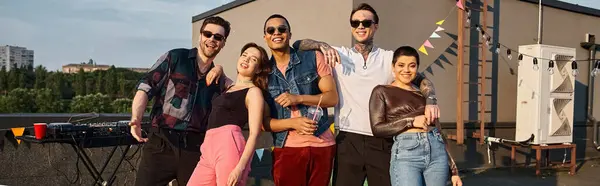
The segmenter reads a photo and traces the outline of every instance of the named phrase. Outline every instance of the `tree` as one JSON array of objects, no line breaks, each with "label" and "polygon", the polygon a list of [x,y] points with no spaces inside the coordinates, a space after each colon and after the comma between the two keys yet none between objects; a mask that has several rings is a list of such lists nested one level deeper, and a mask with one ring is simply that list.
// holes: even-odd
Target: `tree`
[{"label": "tree", "polygon": [[111,95],[109,96],[115,97],[118,91],[118,84],[116,71],[114,66],[112,66],[107,70],[106,77],[105,85],[106,90],[106,94]]},{"label": "tree", "polygon": [[119,87],[119,91],[118,93],[119,97],[123,98],[124,97],[127,95],[126,88],[126,79],[125,81],[124,75],[123,73],[119,73],[118,78]]},{"label": "tree", "polygon": [[10,91],[19,87],[19,70],[20,69],[16,68],[16,63],[11,69],[8,74],[8,81],[7,83],[8,91]]},{"label": "tree", "polygon": [[46,88],[46,83],[47,85],[46,78],[48,75],[46,68],[41,65],[38,65],[35,69],[35,78],[34,89],[37,89]]},{"label": "tree", "polygon": [[18,88],[27,88],[27,80],[25,72],[24,72],[21,70],[19,70],[18,77]]},{"label": "tree", "polygon": [[82,68],[81,67],[76,75],[75,82],[75,94],[78,95],[86,95],[86,74]]},{"label": "tree", "polygon": [[111,105],[112,105],[113,113],[131,113],[132,99],[126,98],[121,98],[114,100]]},{"label": "tree", "polygon": [[34,68],[32,64],[27,64],[23,70],[24,77],[23,78],[25,83],[23,88],[31,89],[34,88],[35,79],[35,75]]},{"label": "tree", "polygon": [[95,92],[98,93],[106,93],[106,90],[104,89],[105,85],[104,75],[104,71],[97,71],[96,78],[96,83],[95,81],[96,88]]},{"label": "tree", "polygon": [[98,93],[97,91],[96,93],[95,78],[92,78],[88,77],[88,79],[87,77],[85,81],[86,87],[86,93],[89,94]]},{"label": "tree", "polygon": [[37,108],[37,113],[58,113],[62,112],[62,103],[59,99],[58,95],[54,93],[51,89],[45,88],[41,88],[43,89],[36,89],[35,100],[35,101]]},{"label": "tree", "polygon": [[76,113],[87,113],[91,112],[100,113],[110,113],[112,109],[110,98],[108,95],[102,94],[96,93],[98,94],[91,94],[83,96],[79,95],[74,97],[72,101],[71,102],[71,112]]},{"label": "tree", "polygon": [[0,95],[4,95],[8,90],[8,73],[5,66],[2,66],[0,70]]},{"label": "tree", "polygon": [[6,97],[8,96],[4,95],[0,95],[0,113],[8,113],[8,107],[7,109],[8,104],[6,100]]},{"label": "tree", "polygon": [[10,91],[7,96],[4,96],[5,110],[6,108],[7,113],[33,113],[36,111],[34,93],[27,89],[22,88],[18,88]]}]

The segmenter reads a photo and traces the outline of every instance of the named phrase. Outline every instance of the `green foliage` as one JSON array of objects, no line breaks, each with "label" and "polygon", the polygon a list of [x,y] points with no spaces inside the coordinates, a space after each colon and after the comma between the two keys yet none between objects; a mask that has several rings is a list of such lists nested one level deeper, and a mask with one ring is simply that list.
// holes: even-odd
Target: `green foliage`
[{"label": "green foliage", "polygon": [[35,70],[35,79],[33,88],[35,89],[39,89],[46,88],[46,78],[48,73],[45,67],[38,65]]},{"label": "green foliage", "polygon": [[40,65],[34,68],[31,66],[19,68],[13,66],[9,72],[4,68],[0,68],[0,113],[37,113],[88,112],[108,113],[112,112],[125,113],[130,112],[131,108],[131,100],[135,93],[135,87],[138,81],[144,74],[125,69],[117,68],[113,66],[108,70],[104,71],[100,71],[86,72],[81,69],[75,74],[63,73],[59,71],[49,71],[44,67]]},{"label": "green foliage", "polygon": [[3,103],[6,113],[33,113],[36,111],[35,102],[35,93],[31,92],[31,89],[18,88],[12,90],[5,96],[3,96]]},{"label": "green foliage", "polygon": [[115,100],[114,100],[111,105],[112,105],[113,113],[131,113],[131,111],[132,99],[126,98],[120,98]]},{"label": "green foliage", "polygon": [[109,96],[104,94],[97,93],[95,94],[91,94],[83,96],[75,96],[72,101],[70,106],[72,113],[87,113],[91,112],[100,113],[111,113],[112,111],[111,100]]},{"label": "green foliage", "polygon": [[0,70],[0,95],[4,95],[6,90],[7,92],[8,90],[8,73],[5,66],[2,66]]},{"label": "green foliage", "polygon": [[37,89],[35,97],[35,101],[37,108],[37,112],[40,113],[59,113],[63,112],[64,107],[62,104],[61,100],[59,99],[59,95],[55,94],[51,89],[47,88],[42,88],[44,89]]}]

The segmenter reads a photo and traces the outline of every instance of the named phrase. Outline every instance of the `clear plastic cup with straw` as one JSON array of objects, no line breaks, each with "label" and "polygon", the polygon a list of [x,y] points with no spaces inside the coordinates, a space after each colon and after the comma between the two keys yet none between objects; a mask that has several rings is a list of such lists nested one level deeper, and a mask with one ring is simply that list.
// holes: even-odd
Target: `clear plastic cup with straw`
[{"label": "clear plastic cup with straw", "polygon": [[315,107],[314,105],[309,107],[307,111],[307,118],[311,119],[314,121],[318,124],[319,119],[323,116],[323,111],[321,107],[320,108],[320,104],[322,100],[322,94],[317,105]]}]

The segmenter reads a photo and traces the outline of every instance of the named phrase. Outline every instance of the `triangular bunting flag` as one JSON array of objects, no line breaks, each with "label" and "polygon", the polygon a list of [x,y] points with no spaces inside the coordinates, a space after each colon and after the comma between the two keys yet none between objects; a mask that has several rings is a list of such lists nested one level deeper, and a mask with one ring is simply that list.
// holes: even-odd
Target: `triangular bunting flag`
[{"label": "triangular bunting flag", "polygon": [[439,26],[438,26],[435,31],[435,32],[444,31],[445,29]]},{"label": "triangular bunting flag", "polygon": [[438,59],[439,59],[439,60],[451,65],[453,64],[447,59],[447,57],[443,54],[442,53]]},{"label": "triangular bunting flag", "polygon": [[420,51],[426,55],[428,55],[427,50],[426,52],[425,46],[422,45],[419,49],[419,51]]},{"label": "triangular bunting flag", "polygon": [[444,32],[456,41],[457,39],[458,41],[458,36],[451,33],[446,32]]},{"label": "triangular bunting flag", "polygon": [[330,128],[331,132],[335,134],[335,126],[333,122],[330,126]]},{"label": "triangular bunting flag", "polygon": [[[19,127],[21,128],[11,128],[12,131],[14,136],[17,137],[19,137],[23,135],[24,131],[25,128],[23,127]],[[20,144],[21,140],[17,139],[18,144]]]},{"label": "triangular bunting flag", "polygon": [[447,48],[445,52],[446,52],[454,56],[457,56],[457,53],[450,48]]},{"label": "triangular bunting flag", "polygon": [[426,71],[433,75],[432,69],[430,65],[429,67],[426,68]]},{"label": "triangular bunting flag", "polygon": [[445,69],[444,66],[443,66],[441,61],[439,60],[435,60],[434,63],[435,64],[442,68],[443,69]]},{"label": "triangular bunting flag", "polygon": [[440,20],[442,21],[439,21],[435,24],[439,25],[442,25],[443,24],[445,20]]},{"label": "triangular bunting flag", "polygon": [[259,159],[259,161],[262,161],[263,155],[264,153],[264,149],[262,148],[258,149],[255,150],[255,151]]},{"label": "triangular bunting flag", "polygon": [[464,10],[463,1],[464,0],[458,0],[458,3],[457,1],[456,6],[459,6],[457,7],[461,9]]},{"label": "triangular bunting flag", "polygon": [[441,36],[434,32],[433,32],[431,36],[429,37],[432,38],[441,38]]},{"label": "triangular bunting flag", "polygon": [[426,47],[430,48],[434,48],[429,40],[426,40],[424,44],[422,44]]}]

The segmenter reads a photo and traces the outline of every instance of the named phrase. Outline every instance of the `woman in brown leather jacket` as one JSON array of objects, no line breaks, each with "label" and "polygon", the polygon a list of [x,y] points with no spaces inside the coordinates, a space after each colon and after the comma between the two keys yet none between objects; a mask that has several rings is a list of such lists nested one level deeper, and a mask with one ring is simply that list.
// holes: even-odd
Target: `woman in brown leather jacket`
[{"label": "woman in brown leather jacket", "polygon": [[[427,121],[424,115],[426,99],[411,82],[415,78],[419,64],[419,54],[415,49],[409,46],[404,46],[395,50],[392,64],[393,70],[394,82],[389,85],[378,85],[373,89],[370,99],[370,121],[373,135],[377,137],[393,138],[394,142],[391,153],[390,168],[391,181],[393,186],[444,186],[451,174],[453,185],[462,185],[455,163],[447,151],[445,139],[440,132],[439,123]],[[436,123],[436,126],[429,126],[429,123]]]}]

